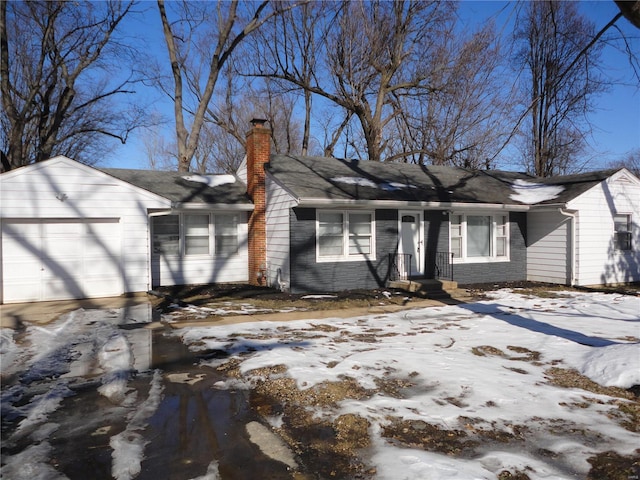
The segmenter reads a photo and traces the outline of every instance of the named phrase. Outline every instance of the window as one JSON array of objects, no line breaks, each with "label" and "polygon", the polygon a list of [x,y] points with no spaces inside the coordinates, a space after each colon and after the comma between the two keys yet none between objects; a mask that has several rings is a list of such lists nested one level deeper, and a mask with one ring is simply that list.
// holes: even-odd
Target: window
[{"label": "window", "polygon": [[209,242],[210,238],[209,229],[209,214],[190,214],[188,215],[184,215],[185,228],[185,255],[209,255]]},{"label": "window", "polygon": [[368,255],[372,254],[371,247],[372,236],[371,227],[371,215],[367,213],[363,214],[357,213],[349,214],[349,255],[355,255],[359,254]]},{"label": "window", "polygon": [[450,243],[450,250],[456,263],[492,261],[504,261],[509,259],[509,230],[508,215],[485,215],[451,214],[449,231]]},{"label": "window", "polygon": [[467,257],[487,257],[491,256],[491,216],[467,216]]},{"label": "window", "polygon": [[631,214],[614,214],[614,240],[616,249],[625,251],[632,249],[631,219]]},{"label": "window", "polygon": [[168,216],[153,217],[153,252],[158,254],[171,255],[179,255],[179,215],[166,215]]},{"label": "window", "polygon": [[317,252],[318,260],[324,260],[331,261],[364,258],[374,259],[375,255],[374,226],[373,214],[369,212],[331,211],[318,212],[316,229],[317,235]]},{"label": "window", "polygon": [[229,214],[211,215],[207,213],[182,213],[184,214],[167,215],[152,217],[153,253],[165,256],[228,255],[238,253],[238,220],[237,215]]},{"label": "window", "polygon": [[237,219],[237,215],[215,215],[215,249],[217,254],[234,254],[238,252]]},{"label": "window", "polygon": [[450,215],[450,250],[454,258],[462,258],[462,235],[463,215]]}]

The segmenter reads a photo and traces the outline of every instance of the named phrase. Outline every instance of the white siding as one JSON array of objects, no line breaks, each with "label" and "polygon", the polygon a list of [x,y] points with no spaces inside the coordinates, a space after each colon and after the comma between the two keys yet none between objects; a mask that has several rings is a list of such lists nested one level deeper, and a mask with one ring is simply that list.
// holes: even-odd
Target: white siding
[{"label": "white siding", "polygon": [[[623,170],[576,198],[568,204],[568,208],[579,210],[579,220],[577,230],[577,285],[613,284],[640,281],[640,182]],[[616,213],[628,213],[632,215],[632,251],[621,251],[615,248],[613,216]]]},{"label": "white siding", "polygon": [[227,256],[213,255],[202,255],[167,257],[154,255],[152,259],[153,277],[154,286],[163,285],[161,286],[238,282],[248,282],[248,251],[247,236],[248,228],[246,212],[237,212],[238,222],[238,250],[236,254]]},{"label": "white siding", "polygon": [[268,272],[268,284],[282,290],[288,290],[290,286],[290,243],[289,238],[290,220],[289,216],[290,210],[296,203],[292,196],[267,175],[266,184],[267,207],[266,212],[267,254]]},{"label": "white siding", "polygon": [[[147,208],[168,208],[170,202],[64,157],[57,157],[50,160],[6,173],[0,176],[0,216],[3,220],[3,230],[7,230],[14,220],[34,221],[34,225],[43,224],[62,219],[76,219],[86,221],[94,219],[113,219],[120,230],[119,245],[114,247],[120,255],[120,269],[122,273],[120,293],[128,292],[145,291],[149,289],[149,250],[147,216]],[[3,274],[8,269],[15,268],[0,252],[0,262]],[[42,250],[42,245],[31,245],[35,256]],[[4,274],[0,279],[2,293],[10,288],[3,283]],[[12,298],[3,296],[1,301],[10,302]],[[73,296],[83,295],[77,292],[67,292]],[[105,250],[104,258],[113,254]],[[21,239],[25,245],[31,240]]]},{"label": "white siding", "polygon": [[[122,277],[122,288],[120,293],[149,290],[149,238],[147,208],[161,209],[170,207],[169,201],[64,157],[57,157],[50,160],[6,173],[0,176],[0,216],[7,224],[17,219],[45,222],[63,219],[76,219],[86,221],[94,219],[115,219],[120,229],[120,257]],[[7,261],[0,251],[0,265],[5,269]],[[0,273],[0,279],[4,292],[4,275]],[[12,301],[3,297],[2,301]],[[105,252],[105,258],[111,253]]]},{"label": "white siding", "polygon": [[245,156],[242,161],[241,163],[236,171],[236,177],[246,185],[247,183],[247,157]]},{"label": "white siding", "polygon": [[527,215],[527,280],[534,281],[564,284],[570,284],[571,258],[570,254],[571,242],[571,228],[570,219],[556,211],[546,211],[544,212],[532,212]]}]

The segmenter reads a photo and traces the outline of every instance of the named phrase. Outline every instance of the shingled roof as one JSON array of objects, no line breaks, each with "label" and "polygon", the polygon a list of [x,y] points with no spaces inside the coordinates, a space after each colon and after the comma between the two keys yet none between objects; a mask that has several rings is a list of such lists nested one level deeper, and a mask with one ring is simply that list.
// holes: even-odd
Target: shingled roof
[{"label": "shingled roof", "polygon": [[611,170],[543,179],[522,173],[493,170],[473,170],[444,166],[429,166],[401,163],[389,163],[318,157],[308,157],[288,155],[272,155],[270,163],[266,167],[268,172],[299,201],[313,202],[334,201],[386,201],[454,204],[458,203],[473,204],[531,205],[564,204],[613,174],[617,170]]},{"label": "shingled roof", "polygon": [[610,169],[577,174],[567,175],[543,178],[536,178],[532,179],[537,183],[549,186],[558,186],[563,188],[556,198],[536,203],[539,205],[554,204],[563,204],[577,197],[599,183],[605,180],[621,169]]},{"label": "shingled roof", "polygon": [[187,173],[162,171],[105,168],[100,171],[143,189],[166,198],[176,203],[188,203],[238,205],[245,205],[249,207],[252,203],[246,192],[246,185],[229,175],[202,175],[194,173]]}]

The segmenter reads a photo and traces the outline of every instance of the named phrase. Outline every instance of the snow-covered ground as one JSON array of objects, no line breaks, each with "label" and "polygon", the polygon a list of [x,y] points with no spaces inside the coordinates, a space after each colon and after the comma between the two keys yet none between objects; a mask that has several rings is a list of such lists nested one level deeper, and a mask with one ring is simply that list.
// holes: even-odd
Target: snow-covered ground
[{"label": "snow-covered ground", "polygon": [[[405,390],[401,398],[379,394],[363,400],[341,401],[337,411],[318,410],[317,415],[357,414],[370,420],[372,443],[366,462],[375,467],[378,479],[495,479],[502,470],[523,471],[532,479],[584,478],[590,467],[587,459],[601,452],[614,451],[621,455],[633,455],[640,444],[640,435],[625,428],[617,407],[626,400],[575,388],[552,386],[546,373],[552,367],[576,370],[601,385],[628,388],[640,384],[640,298],[611,294],[565,292],[560,298],[527,297],[510,290],[492,291],[488,300],[475,303],[408,310],[396,313],[341,319],[248,323],[224,326],[184,328],[175,332],[194,349],[220,349],[241,357],[241,370],[249,377],[256,368],[283,365],[301,389],[350,376],[365,388],[376,389],[378,379],[411,379],[412,387]],[[28,436],[31,444],[20,453],[3,457],[2,477],[16,479],[66,478],[50,464],[47,435],[57,427],[49,419],[66,396],[75,395],[69,384],[77,376],[99,375],[99,393],[124,406],[136,404],[124,433],[111,437],[114,479],[136,478],[145,452],[144,427],[162,395],[165,378],[156,372],[146,398],[137,398],[128,385],[128,371],[143,368],[148,340],[132,336],[107,318],[104,311],[76,311],[47,326],[29,326],[18,345],[11,330],[3,330],[0,350],[3,379],[16,374],[20,381],[2,388],[2,415],[21,419],[9,443]],[[473,419],[474,429],[496,429],[512,433],[526,426],[527,448],[520,451],[490,444],[474,458],[459,458],[415,448],[402,448],[386,440],[381,433],[391,418],[424,422],[446,429],[465,429],[464,419]],[[47,382],[48,387],[23,404],[27,390],[37,383]],[[203,478],[218,479],[214,461]],[[208,360],[214,366],[230,359]],[[79,361],[94,356],[95,362]]]}]

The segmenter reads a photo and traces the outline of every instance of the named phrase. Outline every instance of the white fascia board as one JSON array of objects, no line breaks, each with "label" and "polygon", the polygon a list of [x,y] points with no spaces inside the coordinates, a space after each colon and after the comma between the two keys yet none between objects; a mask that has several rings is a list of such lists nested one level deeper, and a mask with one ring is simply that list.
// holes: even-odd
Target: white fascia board
[{"label": "white fascia board", "polygon": [[554,204],[532,205],[530,207],[530,211],[548,211],[553,210],[555,211],[559,209],[563,209],[567,208],[567,203],[554,203]]},{"label": "white fascia board", "polygon": [[215,210],[238,211],[254,211],[254,204],[222,204],[200,203],[189,203],[173,202],[171,206],[171,210]]},{"label": "white fascia board", "polygon": [[340,200],[330,199],[304,198],[298,200],[298,206],[305,207],[328,208],[330,207],[339,208],[343,207],[369,209],[373,208],[390,209],[407,209],[414,208],[438,210],[493,210],[516,211],[529,211],[530,205],[506,204],[472,203],[458,202],[429,202],[407,201],[381,200]]}]

